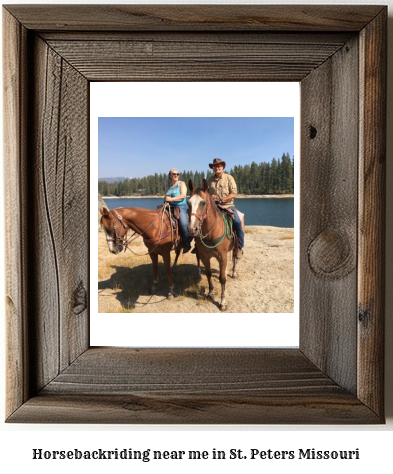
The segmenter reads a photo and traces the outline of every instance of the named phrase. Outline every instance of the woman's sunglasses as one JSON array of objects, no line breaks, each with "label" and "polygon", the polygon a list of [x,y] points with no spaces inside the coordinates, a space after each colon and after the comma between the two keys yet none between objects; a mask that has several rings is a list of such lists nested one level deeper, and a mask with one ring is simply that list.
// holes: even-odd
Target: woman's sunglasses
[{"label": "woman's sunglasses", "polygon": [[179,176],[179,173],[171,173],[172,176]]}]

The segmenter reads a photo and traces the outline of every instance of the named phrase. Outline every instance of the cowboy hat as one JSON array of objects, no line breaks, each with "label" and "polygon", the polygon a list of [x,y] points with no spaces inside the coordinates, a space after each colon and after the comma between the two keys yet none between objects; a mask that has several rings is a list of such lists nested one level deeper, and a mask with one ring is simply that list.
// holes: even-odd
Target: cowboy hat
[{"label": "cowboy hat", "polygon": [[226,165],[225,161],[224,161],[219,158],[215,158],[213,161],[213,163],[209,164],[209,166],[211,169],[215,166],[220,165],[222,165],[225,170]]}]

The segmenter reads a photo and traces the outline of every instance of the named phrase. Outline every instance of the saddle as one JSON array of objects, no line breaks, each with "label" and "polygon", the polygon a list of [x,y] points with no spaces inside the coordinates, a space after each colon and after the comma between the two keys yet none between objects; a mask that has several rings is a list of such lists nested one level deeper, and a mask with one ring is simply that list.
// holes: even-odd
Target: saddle
[{"label": "saddle", "polygon": [[216,202],[217,207],[224,213],[233,220],[235,219],[234,211],[232,209],[226,208],[222,206],[217,203]]},{"label": "saddle", "polygon": [[180,216],[180,210],[178,207],[167,205],[169,204],[162,204],[158,206],[157,206],[156,210],[158,211],[162,210],[163,207],[165,207],[164,211],[168,217],[174,228],[177,226],[177,221],[179,220]]},{"label": "saddle", "polygon": [[[171,206],[167,203],[157,206],[157,212],[160,211],[164,212],[167,216],[169,220],[171,228],[170,231],[175,248],[180,244],[180,240],[179,229],[178,221],[180,217],[180,209],[174,206]],[[161,209],[164,207],[164,210]]]}]

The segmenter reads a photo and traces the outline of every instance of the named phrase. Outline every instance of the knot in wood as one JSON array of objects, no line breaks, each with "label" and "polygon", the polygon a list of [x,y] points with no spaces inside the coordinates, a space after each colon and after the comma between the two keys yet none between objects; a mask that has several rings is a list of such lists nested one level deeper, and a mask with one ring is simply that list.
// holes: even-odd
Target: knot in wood
[{"label": "knot in wood", "polygon": [[87,293],[85,288],[82,282],[81,281],[78,285],[78,286],[74,292],[73,299],[73,313],[77,315],[81,314],[86,308],[87,306]]},{"label": "knot in wood", "polygon": [[317,135],[317,130],[314,126],[310,125],[309,129],[310,135],[310,139],[315,139]]},{"label": "knot in wood", "polygon": [[355,268],[355,254],[352,248],[350,240],[344,231],[328,228],[317,235],[315,239],[310,244],[308,250],[309,264],[313,272],[320,277],[332,279],[339,279],[349,274]]},{"label": "knot in wood", "polygon": [[369,319],[370,319],[370,313],[369,309],[363,307],[359,307],[358,316],[359,323],[360,323],[365,327],[367,327]]}]

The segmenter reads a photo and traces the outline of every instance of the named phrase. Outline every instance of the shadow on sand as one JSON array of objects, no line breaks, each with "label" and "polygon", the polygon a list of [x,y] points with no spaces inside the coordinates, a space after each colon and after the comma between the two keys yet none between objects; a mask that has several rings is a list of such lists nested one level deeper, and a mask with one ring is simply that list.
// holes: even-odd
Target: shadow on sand
[{"label": "shadow on sand", "polygon": [[[150,289],[152,285],[152,264],[146,264],[139,265],[132,268],[121,266],[112,266],[111,268],[115,270],[109,279],[98,282],[99,295],[105,297],[105,292],[108,292],[108,297],[115,295],[122,307],[131,311],[134,309],[139,299],[143,298],[146,304],[156,304],[166,299],[168,294],[168,283],[163,263],[159,261],[158,268],[158,279],[157,290],[150,302],[146,302],[146,297],[151,297]],[[198,300],[204,297],[205,290],[207,289],[207,280],[202,277],[202,282],[198,275],[198,270],[196,265],[186,264],[180,264],[172,270],[175,296],[184,296]],[[213,276],[219,273],[218,270],[212,269]],[[200,270],[204,273],[203,265]]]}]

